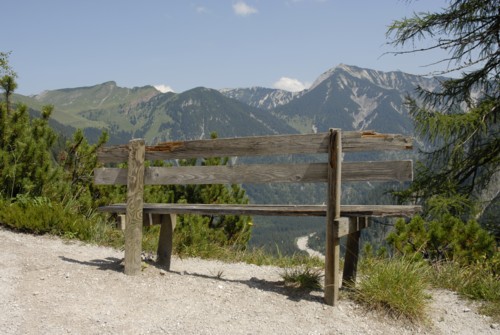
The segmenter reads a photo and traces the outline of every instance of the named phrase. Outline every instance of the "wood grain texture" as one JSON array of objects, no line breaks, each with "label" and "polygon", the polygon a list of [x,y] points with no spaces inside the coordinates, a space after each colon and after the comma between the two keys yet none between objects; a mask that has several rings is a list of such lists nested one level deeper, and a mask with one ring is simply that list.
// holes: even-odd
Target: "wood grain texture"
[{"label": "wood grain texture", "polygon": [[340,239],[338,235],[338,227],[340,223],[341,207],[340,209],[341,193],[342,150],[341,131],[333,128],[330,132],[328,167],[327,210],[326,231],[325,268],[324,300],[326,304],[334,306],[337,304],[339,294],[340,246]]},{"label": "wood grain texture", "polygon": [[[308,164],[257,164],[230,166],[196,166],[174,167],[151,167],[145,169],[145,185],[173,185],[196,184],[234,184],[257,183],[305,183],[328,182],[327,163],[312,163]],[[342,166],[342,180],[347,181],[408,181],[413,179],[413,168],[411,159],[403,161],[378,161],[356,162],[345,162]],[[114,168],[99,168],[94,170],[94,184],[109,185],[123,185],[127,183],[127,169]]]},{"label": "wood grain texture", "polygon": [[140,139],[130,141],[129,146],[128,172],[127,193],[125,240],[125,274],[130,275],[138,275],[141,271],[142,232],[143,216],[143,203],[144,181],[144,165],[145,147],[144,140]]},{"label": "wood grain texture", "polygon": [[[232,204],[177,204],[155,203],[145,203],[143,208],[144,214],[188,214],[211,215],[247,215],[276,216],[314,216],[325,217],[327,212],[327,205],[268,205],[250,204],[246,205]],[[413,205],[341,205],[340,216],[345,217],[369,216],[378,217],[411,217],[421,211],[421,206]],[[126,203],[120,203],[99,207],[98,210],[102,212],[115,213],[126,213]]]},{"label": "wood grain texture", "polygon": [[[304,134],[282,135],[263,136],[202,140],[182,141],[161,143],[146,148],[146,160],[158,160],[181,159],[204,157],[245,156],[255,156],[285,154],[305,154],[328,153],[329,133],[321,133],[317,134]],[[371,131],[353,131],[344,133],[342,144],[345,152],[356,151],[391,150],[405,150],[412,149],[412,139],[398,134],[382,134]],[[101,148],[97,154],[100,163],[114,163],[125,162],[129,156],[127,146],[120,145]]]}]

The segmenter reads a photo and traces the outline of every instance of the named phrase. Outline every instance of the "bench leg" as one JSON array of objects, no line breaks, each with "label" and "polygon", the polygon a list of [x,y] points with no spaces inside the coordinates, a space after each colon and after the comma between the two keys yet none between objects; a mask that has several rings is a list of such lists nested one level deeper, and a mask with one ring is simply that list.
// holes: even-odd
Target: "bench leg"
[{"label": "bench leg", "polygon": [[[357,268],[359,253],[359,241],[361,233],[361,229],[353,233],[348,234],[347,238],[345,260],[343,274],[343,285],[347,285],[354,284],[356,279]],[[352,221],[356,221],[356,223],[359,223],[359,220],[363,220],[364,218],[353,217],[349,219]]]},{"label": "bench leg", "polygon": [[129,152],[127,179],[127,202],[125,236],[125,251],[124,272],[128,275],[137,275],[141,273],[142,267],[141,254],[142,250],[143,222],[143,204],[144,182],[144,168],[145,147],[144,140],[140,139],[135,139],[130,141],[128,146]]},{"label": "bench leg", "polygon": [[175,228],[176,222],[176,214],[166,214],[160,216],[161,224],[160,234],[157,252],[157,264],[163,266],[166,270],[170,270],[171,257],[172,253],[173,243],[173,232]]},{"label": "bench leg", "polygon": [[331,236],[329,239],[327,235],[328,240],[327,241],[325,260],[325,276],[324,297],[326,304],[333,306],[337,305],[338,298],[339,294],[339,280],[340,258],[340,238]]},{"label": "bench leg", "polygon": [[356,280],[358,260],[359,260],[359,243],[361,234],[361,230],[369,226],[368,219],[367,217],[357,217],[355,218],[349,218],[355,223],[357,227],[357,231],[348,235],[347,240],[345,260],[344,270],[343,275],[343,284],[354,284]]}]

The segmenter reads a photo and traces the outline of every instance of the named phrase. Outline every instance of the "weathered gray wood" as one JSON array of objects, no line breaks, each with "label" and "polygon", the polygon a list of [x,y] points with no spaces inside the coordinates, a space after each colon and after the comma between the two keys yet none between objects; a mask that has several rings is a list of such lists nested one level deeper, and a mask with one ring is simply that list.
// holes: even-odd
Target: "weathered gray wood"
[{"label": "weathered gray wood", "polygon": [[341,215],[349,217],[356,216],[386,217],[410,217],[422,211],[422,207],[418,205],[341,205]]},{"label": "weathered gray wood", "polygon": [[[160,160],[228,156],[252,156],[303,153],[307,154],[328,153],[329,133],[313,134],[279,135],[203,140],[168,142],[146,147],[146,160]],[[406,150],[412,148],[412,139],[401,135],[389,134],[381,134],[371,131],[344,132],[342,143],[344,152],[355,151],[394,150]],[[101,148],[97,153],[99,161],[103,163],[125,162],[128,156],[127,147],[122,145]]]},{"label": "weathered gray wood", "polygon": [[[127,204],[117,204],[99,208],[105,212],[126,213],[125,244],[125,274],[138,274],[141,269],[142,225],[161,224],[160,237],[157,253],[159,264],[169,269],[171,260],[173,231],[177,214],[240,215],[327,216],[327,228],[325,272],[325,303],[336,306],[339,293],[340,237],[348,235],[346,259],[343,282],[354,281],[356,276],[360,230],[367,226],[367,220],[356,218],[360,216],[410,216],[421,210],[419,206],[365,205],[340,205],[341,181],[404,181],[412,179],[412,161],[354,162],[341,163],[342,153],[352,151],[403,150],[412,148],[411,138],[390,134],[379,134],[372,131],[344,132],[332,129],[329,133],[298,135],[285,135],[209,140],[185,141],[163,143],[145,148],[143,140],[133,140],[126,146],[103,148],[98,154],[100,161],[106,163],[128,161],[129,169],[95,169],[95,184],[127,185]],[[281,205],[143,204],[144,184],[160,185],[165,184],[217,184],[272,183],[278,182],[328,182],[327,205]],[[144,160],[160,160],[230,156],[245,156],[299,154],[317,154],[328,153],[328,163],[259,165],[166,167],[145,169]]]},{"label": "weathered gray wood", "polygon": [[[187,214],[210,215],[241,215],[284,216],[326,216],[326,205],[260,205],[250,204],[246,205],[234,204],[182,204],[150,203],[146,203],[143,210],[145,214]],[[102,212],[115,213],[126,213],[126,203],[120,203],[99,207],[98,210]]]},{"label": "weathered gray wood", "polygon": [[342,181],[409,181],[413,179],[413,162],[410,160],[402,160],[400,161],[376,161],[354,162],[342,162]]},{"label": "weathered gray wood", "polygon": [[342,152],[378,151],[399,150],[411,150],[413,147],[413,143],[412,138],[398,134],[383,134],[368,130],[364,131],[354,131],[342,132]]},{"label": "weathered gray wood", "polygon": [[324,297],[326,304],[333,306],[337,304],[339,292],[340,246],[340,239],[338,235],[338,230],[341,211],[340,205],[341,197],[342,145],[341,130],[330,130],[330,137],[328,169],[327,208],[325,266],[325,274]]},{"label": "weathered gray wood", "polygon": [[344,263],[343,278],[343,285],[353,285],[356,281],[358,258],[359,260],[359,242],[361,234],[361,229],[368,227],[368,221],[367,217],[349,217],[351,227],[354,231],[348,234],[347,238],[345,259]]},{"label": "weathered gray wood", "polygon": [[[310,164],[275,164],[265,165],[257,164],[233,166],[197,166],[175,167],[151,167],[145,169],[145,185],[173,185],[196,184],[231,184],[254,183],[304,183],[327,182],[327,163],[312,163]],[[403,161],[383,161],[349,162],[343,163],[342,180],[347,181],[408,181],[413,179],[412,160]],[[127,173],[126,169],[114,168],[99,168],[94,171],[95,184],[108,185],[122,185],[126,183]]]},{"label": "weathered gray wood", "polygon": [[[246,205],[232,204],[177,204],[155,203],[146,203],[144,206],[144,213],[149,214],[188,214],[211,215],[241,215],[282,216],[316,216],[325,217],[327,212],[327,205],[266,205],[250,204]],[[341,217],[348,217],[367,216],[380,217],[411,217],[421,211],[421,206],[413,205],[341,205]],[[122,203],[99,207],[98,210],[102,212],[115,213],[126,213],[126,204]]]},{"label": "weathered gray wood", "polygon": [[126,185],[128,176],[128,168],[94,168],[94,183],[97,185]]},{"label": "weathered gray wood", "polygon": [[[160,167],[148,168],[146,174],[146,184],[160,185],[165,184],[215,184],[270,183],[298,183],[327,182],[327,163],[312,163],[308,164],[271,164],[267,165],[257,164],[234,166],[197,166],[164,168]],[[383,161],[361,162],[347,162],[343,164],[342,173],[342,180],[347,181],[405,181],[412,180],[412,160],[404,161]]]},{"label": "weathered gray wood", "polygon": [[231,166],[195,166],[163,168],[150,168],[147,177],[147,182],[157,185],[167,184],[231,184],[254,183],[282,183],[305,182],[326,182],[326,164],[316,163],[311,164],[273,164],[267,165],[255,164]]},{"label": "weathered gray wood", "polygon": [[[338,227],[337,231],[337,235],[340,237],[346,236],[350,234],[361,230],[367,227],[367,226],[363,220],[362,221],[363,217],[355,216],[346,216],[341,218],[346,220],[344,221],[340,221],[343,223]],[[341,210],[341,216],[342,214],[342,208]]]},{"label": "weathered gray wood", "polygon": [[173,244],[173,234],[176,224],[176,214],[162,214],[164,215],[159,215],[161,224],[160,233],[157,252],[157,263],[161,266],[165,268],[166,270],[170,270],[171,259]]},{"label": "weathered gray wood", "polygon": [[129,146],[128,172],[127,195],[126,228],[125,226],[125,274],[130,275],[138,275],[141,271],[142,232],[143,216],[143,202],[144,180],[144,163],[145,147],[144,140],[140,139],[130,141]]}]

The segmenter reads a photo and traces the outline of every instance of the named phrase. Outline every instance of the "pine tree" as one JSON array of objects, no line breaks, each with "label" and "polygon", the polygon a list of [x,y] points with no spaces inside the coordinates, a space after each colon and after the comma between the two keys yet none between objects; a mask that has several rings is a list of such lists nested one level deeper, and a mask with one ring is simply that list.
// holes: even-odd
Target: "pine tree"
[{"label": "pine tree", "polygon": [[112,202],[109,194],[114,188],[97,186],[93,181],[93,172],[97,165],[97,150],[103,146],[108,141],[108,134],[104,131],[95,144],[90,144],[81,129],[77,129],[73,135],[72,140],[67,141],[65,149],[58,153],[58,163],[61,169],[61,182],[53,189],[57,193],[52,196],[65,203],[70,202],[76,206],[77,211],[82,212],[86,212],[101,205]]},{"label": "pine tree", "polygon": [[[394,21],[389,28],[388,35],[392,45],[404,48],[394,54],[418,53],[438,49],[448,52],[449,56],[433,64],[445,63],[448,67],[433,75],[444,75],[457,71],[461,72],[461,77],[443,79],[439,91],[429,91],[422,87],[418,88],[420,101],[408,99],[411,114],[415,121],[416,133],[430,145],[425,151],[425,158],[417,168],[416,178],[411,188],[402,195],[407,199],[412,197],[423,200],[433,199],[434,203],[446,206],[455,215],[470,219],[476,213],[474,205],[483,197],[486,190],[493,192],[498,198],[500,174],[500,135],[499,131],[500,107],[500,0],[451,0],[448,7],[437,13],[419,13],[410,18]],[[403,50],[409,43],[411,49]],[[433,210],[427,206],[428,214]],[[425,46],[419,48],[419,43]]]},{"label": "pine tree", "polygon": [[54,161],[49,148],[55,143],[57,136],[47,124],[53,109],[50,105],[43,107],[40,118],[31,119],[26,106],[22,104],[17,105],[14,110],[10,103],[10,98],[17,85],[13,76],[5,75],[0,80],[0,85],[4,91],[5,99],[0,102],[0,195],[5,198],[15,198],[19,193],[34,197],[43,195],[44,189],[57,177],[53,166]]}]

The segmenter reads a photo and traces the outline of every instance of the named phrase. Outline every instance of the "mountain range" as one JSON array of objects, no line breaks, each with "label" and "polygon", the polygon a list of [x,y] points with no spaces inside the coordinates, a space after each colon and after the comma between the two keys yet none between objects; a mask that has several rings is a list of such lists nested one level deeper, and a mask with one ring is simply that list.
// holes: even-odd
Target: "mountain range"
[{"label": "mountain range", "polygon": [[129,88],[120,87],[113,81],[89,87],[70,88],[47,91],[33,96],[14,96],[20,101],[35,109],[47,104],[54,105],[53,120],[71,129],[82,128],[90,137],[94,137],[105,129],[110,133],[112,143],[125,143],[132,138],[145,138],[148,143],[171,140],[208,138],[211,132],[217,132],[219,137],[226,137],[290,133],[304,133],[339,128],[346,130],[372,130],[383,132],[413,134],[412,122],[404,105],[405,95],[414,95],[417,84],[432,90],[439,86],[439,79],[422,77],[401,72],[383,72],[341,64],[323,73],[310,88],[301,92],[291,92],[275,89],[258,87],[217,90],[199,87],[180,93],[161,93],[152,86]]},{"label": "mountain range", "polygon": [[[44,105],[53,105],[52,126],[69,138],[76,128],[81,128],[91,142],[96,140],[105,129],[110,135],[109,144],[123,144],[134,138],[143,138],[150,144],[164,141],[209,138],[213,131],[222,137],[321,132],[335,127],[345,130],[373,130],[379,132],[413,135],[413,123],[404,102],[407,95],[417,98],[416,87],[420,86],[432,91],[438,89],[441,78],[417,76],[401,72],[384,72],[341,64],[321,74],[309,89],[294,93],[276,89],[258,87],[215,90],[210,88],[199,87],[180,93],[163,93],[151,86],[124,88],[112,81],[89,87],[70,88],[47,91],[33,96],[14,95],[14,101],[26,103],[35,113]],[[307,193],[292,183],[278,190],[270,189],[268,185],[244,185],[251,200],[260,203],[271,203],[277,200],[281,203],[321,203],[326,191],[319,186],[308,186]],[[269,221],[259,217],[259,226],[268,228],[255,231],[254,239],[260,244],[271,236],[280,235],[285,226],[298,236],[322,229],[324,225],[321,221],[295,225],[290,219]],[[364,185],[363,191],[351,192],[347,189],[343,191],[344,199],[348,203],[376,198],[379,202],[382,193],[371,185]],[[489,197],[499,204],[498,189]],[[499,205],[490,206],[493,212]],[[351,199],[351,194],[357,194],[355,199]],[[284,241],[289,239],[273,238]]]}]

